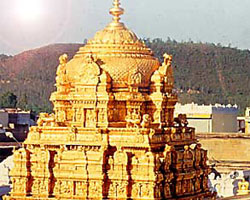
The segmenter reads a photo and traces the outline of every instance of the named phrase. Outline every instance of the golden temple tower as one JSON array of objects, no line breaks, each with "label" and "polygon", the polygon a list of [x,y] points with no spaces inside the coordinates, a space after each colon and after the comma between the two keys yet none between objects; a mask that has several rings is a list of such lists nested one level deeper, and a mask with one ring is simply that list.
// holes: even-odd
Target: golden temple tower
[{"label": "golden temple tower", "polygon": [[57,90],[51,96],[51,100],[54,106],[54,114],[41,113],[38,122],[38,126],[32,127],[22,148],[14,152],[15,167],[11,172],[13,186],[10,196],[6,196],[4,200],[37,200],[74,199],[78,200],[91,199],[142,199],[149,200],[172,199],[214,199],[208,188],[208,176],[210,170],[206,163],[207,159],[207,153],[195,139],[194,129],[187,127],[184,115],[175,120],[173,117],[174,107],[177,101],[177,97],[173,90],[172,56],[165,54],[162,64],[153,56],[153,52],[130,30],[119,20],[124,11],[120,6],[119,0],[114,0],[114,7],[110,9],[110,14],[114,16],[112,22],[94,36],[85,46],[80,48],[72,60],[68,61],[66,53],[59,58],[60,63],[57,70],[56,83]]}]

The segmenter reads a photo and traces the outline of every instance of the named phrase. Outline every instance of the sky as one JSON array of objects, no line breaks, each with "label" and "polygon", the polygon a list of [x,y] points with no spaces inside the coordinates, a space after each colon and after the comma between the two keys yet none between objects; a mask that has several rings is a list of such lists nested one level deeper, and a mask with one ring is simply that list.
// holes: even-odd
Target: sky
[{"label": "sky", "polygon": [[[178,41],[190,41],[199,42],[220,43],[225,46],[230,46],[242,49],[250,49],[250,0],[148,0],[121,0],[121,4],[125,11],[121,21],[125,23],[128,28],[132,30],[141,38],[161,38],[165,40],[169,37]],[[84,39],[92,38],[96,31],[104,28],[111,20],[108,10],[112,5],[112,0],[0,0],[0,54],[14,55],[23,51],[43,46],[54,43],[83,43]]]}]

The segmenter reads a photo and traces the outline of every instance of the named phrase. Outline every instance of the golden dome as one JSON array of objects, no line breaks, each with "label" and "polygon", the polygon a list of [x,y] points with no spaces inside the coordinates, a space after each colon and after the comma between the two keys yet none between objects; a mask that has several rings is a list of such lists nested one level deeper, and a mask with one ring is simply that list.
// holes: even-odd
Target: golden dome
[{"label": "golden dome", "polygon": [[67,65],[67,69],[70,81],[73,82],[79,79],[79,70],[84,70],[84,65],[87,63],[86,58],[90,53],[98,60],[101,68],[107,72],[110,76],[112,80],[112,88],[123,88],[128,86],[130,77],[138,73],[141,77],[141,81],[138,85],[141,87],[148,87],[152,73],[157,69],[160,65],[159,61],[153,55],[152,50],[147,47],[143,42],[139,40],[135,33],[128,29],[124,24],[120,22],[120,16],[125,12],[120,6],[119,0],[114,0],[114,7],[110,9],[110,14],[112,14],[113,18],[112,22],[107,25],[103,30],[99,31],[95,34],[94,38],[89,40],[85,46],[80,48],[75,56]]}]

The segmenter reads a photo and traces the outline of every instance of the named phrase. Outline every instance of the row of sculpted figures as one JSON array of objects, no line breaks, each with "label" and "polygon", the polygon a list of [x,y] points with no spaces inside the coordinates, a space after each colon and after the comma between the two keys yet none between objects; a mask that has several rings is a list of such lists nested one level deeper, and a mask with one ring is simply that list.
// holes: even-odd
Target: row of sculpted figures
[{"label": "row of sculpted figures", "polygon": [[[59,126],[64,126],[71,122],[80,124],[80,126],[86,127],[107,126],[108,122],[124,122],[126,127],[134,127],[150,125],[150,122],[155,123],[160,123],[165,120],[167,125],[172,125],[174,105],[178,99],[172,91],[173,87],[172,56],[165,54],[163,64],[152,75],[151,82],[148,87],[146,92],[144,91],[135,90],[126,92],[112,92],[112,81],[108,73],[103,70],[97,60],[93,58],[93,55],[88,55],[88,61],[85,65],[86,70],[84,70],[86,77],[81,78],[81,82],[71,83],[67,79],[68,74],[66,68],[68,56],[64,54],[59,58],[60,62],[57,71],[56,83],[57,91],[51,94],[51,100],[54,105],[54,109],[55,113],[54,118],[55,123],[51,123],[52,125]],[[127,85],[133,84],[133,87],[138,85],[142,78],[136,70],[131,76]],[[100,80],[93,83],[91,80]],[[154,88],[160,87],[159,91]]]},{"label": "row of sculpted figures", "polygon": [[[183,150],[178,150],[171,146],[166,146],[164,151],[157,151],[154,153],[146,149],[139,149],[135,148],[127,149],[112,147],[105,148],[91,147],[78,146],[73,148],[62,146],[51,146],[44,147],[32,145],[29,147],[15,151],[14,155],[15,167],[11,172],[13,188],[12,192],[12,196],[33,196],[39,198],[57,198],[62,197],[66,199],[100,199],[104,198],[111,199],[125,199],[129,198],[136,199],[165,199],[187,195],[196,195],[208,192],[208,188],[207,184],[208,180],[209,169],[206,163],[207,158],[206,151],[202,149],[199,143],[193,149],[186,145]],[[74,159],[70,158],[70,154]],[[16,198],[9,198],[13,200]]]},{"label": "row of sculpted figures", "polygon": [[[110,76],[107,76],[107,72],[103,73],[104,71],[101,66],[103,63],[100,58],[97,58],[95,54],[90,53],[85,55],[85,60],[83,67],[84,70],[79,72],[81,80],[77,80],[86,85],[93,85],[98,84],[98,82],[106,81],[106,83],[110,83]],[[174,81],[172,65],[172,56],[166,53],[162,56],[164,57],[164,61],[152,75],[151,78],[151,82],[156,85],[160,87],[160,92],[172,92]],[[57,69],[56,76],[56,85],[58,93],[68,93],[70,88],[68,88],[73,86],[68,79],[67,67],[68,58],[67,54],[64,54],[59,57],[59,65]],[[144,81],[142,75],[137,66],[133,66],[133,68],[129,74],[127,81],[127,85],[130,92],[134,92],[139,90],[138,86]],[[134,90],[135,86],[137,89]]]}]

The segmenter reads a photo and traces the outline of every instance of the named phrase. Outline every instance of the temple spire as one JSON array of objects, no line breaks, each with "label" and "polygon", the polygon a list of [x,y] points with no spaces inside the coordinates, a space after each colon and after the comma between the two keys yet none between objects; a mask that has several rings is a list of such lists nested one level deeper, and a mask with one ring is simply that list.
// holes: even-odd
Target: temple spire
[{"label": "temple spire", "polygon": [[124,14],[124,9],[120,7],[120,0],[113,0],[113,8],[111,8],[109,12],[112,16],[113,14],[113,19],[110,25],[115,26],[123,24],[120,21],[120,16]]}]

